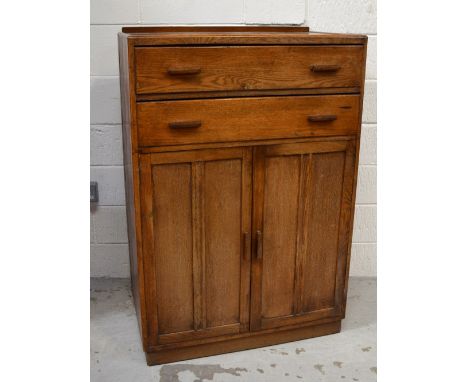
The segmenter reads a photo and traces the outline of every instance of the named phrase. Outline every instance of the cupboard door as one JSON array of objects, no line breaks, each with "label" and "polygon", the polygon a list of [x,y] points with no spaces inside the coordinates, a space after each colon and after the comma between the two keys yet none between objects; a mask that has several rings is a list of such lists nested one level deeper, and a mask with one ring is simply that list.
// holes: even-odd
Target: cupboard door
[{"label": "cupboard door", "polygon": [[350,237],[350,224],[354,178],[355,142],[342,140],[286,144],[258,147],[254,148],[254,160],[253,232],[255,236],[252,265],[252,275],[251,326],[252,330],[265,329],[294,324],[342,315],[342,305]]},{"label": "cupboard door", "polygon": [[140,158],[143,241],[146,297],[150,344],[155,345],[242,332],[248,329],[249,318],[250,257],[251,191],[251,148],[227,148],[165,153],[142,154]]}]

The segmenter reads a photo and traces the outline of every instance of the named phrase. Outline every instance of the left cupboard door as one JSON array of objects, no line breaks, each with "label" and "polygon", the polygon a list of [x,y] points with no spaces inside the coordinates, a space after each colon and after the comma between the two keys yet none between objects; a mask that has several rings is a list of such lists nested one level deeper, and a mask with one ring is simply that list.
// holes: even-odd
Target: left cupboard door
[{"label": "left cupboard door", "polygon": [[251,148],[221,148],[188,151],[140,154],[140,188],[145,287],[149,341],[149,346],[155,346],[243,332],[248,330],[249,321],[251,234],[251,188],[252,156]]}]

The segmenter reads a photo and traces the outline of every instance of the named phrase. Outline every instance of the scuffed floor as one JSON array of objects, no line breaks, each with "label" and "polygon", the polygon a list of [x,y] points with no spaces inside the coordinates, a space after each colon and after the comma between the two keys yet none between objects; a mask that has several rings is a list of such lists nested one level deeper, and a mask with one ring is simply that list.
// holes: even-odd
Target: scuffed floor
[{"label": "scuffed floor", "polygon": [[377,380],[376,355],[376,279],[358,278],[351,278],[349,285],[347,316],[342,325],[342,333],[263,348],[150,367],[146,365],[144,354],[141,348],[135,313],[130,292],[128,279],[91,279],[91,382],[196,382],[209,381],[236,382],[289,381],[326,382],[349,381],[372,382]]}]

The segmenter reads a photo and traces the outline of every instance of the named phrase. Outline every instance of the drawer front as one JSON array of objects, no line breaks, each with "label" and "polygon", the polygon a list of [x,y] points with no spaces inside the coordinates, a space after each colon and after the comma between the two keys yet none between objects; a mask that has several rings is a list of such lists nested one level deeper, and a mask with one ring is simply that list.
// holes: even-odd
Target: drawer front
[{"label": "drawer front", "polygon": [[230,47],[135,47],[136,77],[136,94],[197,92],[206,91],[288,89],[326,88],[341,87],[359,87],[362,73],[363,46],[324,46],[234,46]]},{"label": "drawer front", "polygon": [[342,135],[358,132],[359,110],[359,95],[332,95],[328,96],[257,97],[247,98],[167,101],[137,103],[138,121],[138,137],[140,146],[170,145],[215,142],[271,139]]}]

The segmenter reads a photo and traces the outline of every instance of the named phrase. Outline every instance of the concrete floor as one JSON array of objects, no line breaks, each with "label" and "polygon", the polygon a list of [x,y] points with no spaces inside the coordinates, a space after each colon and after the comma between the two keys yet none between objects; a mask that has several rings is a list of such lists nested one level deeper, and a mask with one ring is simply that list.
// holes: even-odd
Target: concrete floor
[{"label": "concrete floor", "polygon": [[146,365],[144,353],[142,352],[135,313],[130,292],[128,279],[91,279],[91,381],[96,382],[200,382],[204,381],[227,382],[297,381],[320,382],[353,381],[367,382],[376,381],[377,376],[376,357],[376,279],[358,278],[351,278],[349,285],[347,316],[342,325],[342,333],[257,349],[150,367]]}]

